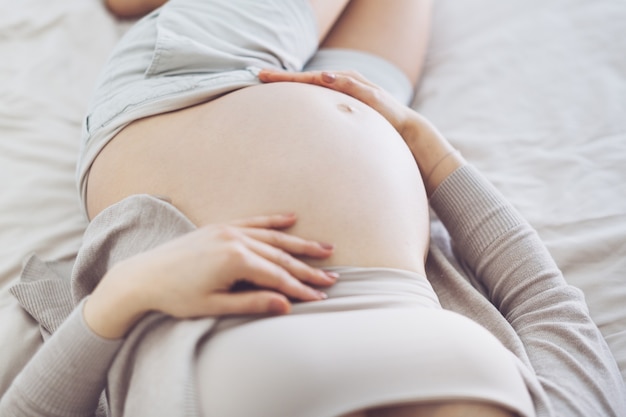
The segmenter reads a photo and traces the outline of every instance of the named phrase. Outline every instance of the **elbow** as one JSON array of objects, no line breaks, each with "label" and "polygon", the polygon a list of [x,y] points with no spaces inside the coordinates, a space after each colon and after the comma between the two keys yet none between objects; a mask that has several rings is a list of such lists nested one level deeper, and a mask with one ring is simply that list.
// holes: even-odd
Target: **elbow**
[{"label": "elbow", "polygon": [[129,9],[123,0],[122,1],[118,0],[105,0],[105,4],[110,13],[117,17],[122,19],[131,18],[131,13],[129,13]]},{"label": "elbow", "polygon": [[116,17],[122,19],[132,19],[140,17],[157,7],[151,7],[144,1],[115,0],[105,0],[105,4],[108,10]]}]

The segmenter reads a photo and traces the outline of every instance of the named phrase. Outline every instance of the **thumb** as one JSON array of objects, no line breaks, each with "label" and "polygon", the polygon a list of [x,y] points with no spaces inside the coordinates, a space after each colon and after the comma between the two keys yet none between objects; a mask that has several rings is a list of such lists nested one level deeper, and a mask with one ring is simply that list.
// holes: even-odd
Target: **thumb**
[{"label": "thumb", "polygon": [[207,300],[210,311],[209,315],[221,316],[228,315],[267,314],[274,315],[280,315],[289,313],[291,309],[291,304],[285,296],[275,292],[264,290],[253,290],[233,293],[220,293],[214,294]]}]

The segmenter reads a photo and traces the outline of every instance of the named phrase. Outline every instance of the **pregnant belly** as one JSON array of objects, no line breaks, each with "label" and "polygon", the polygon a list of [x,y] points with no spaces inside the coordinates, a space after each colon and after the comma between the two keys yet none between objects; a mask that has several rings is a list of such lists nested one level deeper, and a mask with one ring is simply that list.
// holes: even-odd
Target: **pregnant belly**
[{"label": "pregnant belly", "polygon": [[88,208],[91,216],[129,195],[143,193],[164,195],[195,224],[202,225],[262,214],[293,212],[298,215],[298,223],[288,232],[304,237],[336,244],[335,254],[328,260],[309,262],[320,265],[383,266],[423,272],[422,261],[428,241],[428,214],[427,201],[417,167],[403,140],[387,121],[366,105],[346,95],[316,86],[288,83],[277,83],[245,88],[212,101],[178,111],[136,121],[120,132],[99,155],[90,172],[88,186]]}]

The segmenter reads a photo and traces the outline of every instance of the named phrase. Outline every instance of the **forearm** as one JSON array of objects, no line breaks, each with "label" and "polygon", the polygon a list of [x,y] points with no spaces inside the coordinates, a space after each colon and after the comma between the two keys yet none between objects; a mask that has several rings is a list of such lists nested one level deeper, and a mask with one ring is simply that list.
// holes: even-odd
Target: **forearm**
[{"label": "forearm", "polygon": [[450,233],[458,253],[483,284],[491,301],[512,326],[522,342],[535,371],[559,415],[621,415],[624,410],[624,388],[618,368],[600,332],[590,317],[581,291],[568,285],[538,235],[505,198],[473,168],[466,167],[454,174],[437,189],[431,199],[431,204]]},{"label": "forearm", "polygon": [[121,340],[107,340],[93,334],[82,319],[82,302],[37,353],[15,380],[0,402],[0,417],[18,416],[22,417],[39,416],[57,417],[78,416],[94,416],[100,396],[105,387],[108,369],[122,342]]}]

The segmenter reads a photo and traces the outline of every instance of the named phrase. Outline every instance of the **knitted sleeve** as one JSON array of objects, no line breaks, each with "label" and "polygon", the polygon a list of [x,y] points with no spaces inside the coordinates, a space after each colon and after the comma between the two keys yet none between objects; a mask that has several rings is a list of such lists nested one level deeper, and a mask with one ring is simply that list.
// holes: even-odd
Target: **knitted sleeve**
[{"label": "knitted sleeve", "polygon": [[470,165],[459,169],[440,185],[431,198],[431,205],[448,230],[457,252],[485,287],[489,298],[515,330],[522,342],[538,378],[550,398],[552,408],[557,415],[580,416],[602,415],[609,416],[626,415],[626,389],[614,359],[599,330],[591,318],[582,292],[568,284],[535,231],[503,197],[500,193]]},{"label": "knitted sleeve", "polygon": [[18,376],[0,401],[0,417],[91,417],[95,414],[100,396],[105,387],[108,369],[123,340],[109,340],[101,338],[92,332],[84,321],[82,313],[83,300],[68,318],[36,354]]}]

